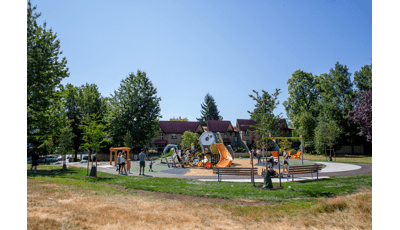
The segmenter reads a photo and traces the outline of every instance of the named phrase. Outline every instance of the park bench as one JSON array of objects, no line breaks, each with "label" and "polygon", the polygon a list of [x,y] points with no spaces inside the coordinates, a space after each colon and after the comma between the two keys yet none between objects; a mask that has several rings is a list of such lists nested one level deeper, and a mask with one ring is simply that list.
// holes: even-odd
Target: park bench
[{"label": "park bench", "polygon": [[[318,178],[318,174],[322,167],[322,165],[318,164],[315,164],[313,165],[292,166],[289,166],[289,174],[291,174],[292,176],[292,182],[294,179],[293,175],[295,174],[298,174],[311,173],[312,177],[313,177],[313,173],[317,173],[317,180]],[[262,169],[262,175],[266,174],[265,173],[265,169]]]},{"label": "park bench", "polygon": [[318,174],[321,169],[322,169],[322,165],[320,164],[315,164],[313,165],[309,165],[293,166],[289,166],[289,174],[293,175],[292,176],[292,181],[294,181],[294,177],[293,176],[294,174],[298,174],[311,173],[312,179],[313,177],[313,173],[317,173],[317,180],[318,178]]},{"label": "park bench", "polygon": [[258,175],[258,169],[256,168],[237,168],[225,167],[223,168],[217,167],[212,169],[214,174],[218,174],[218,179],[219,183],[221,180],[221,175],[250,175],[251,177],[251,182],[253,182],[253,175]]}]

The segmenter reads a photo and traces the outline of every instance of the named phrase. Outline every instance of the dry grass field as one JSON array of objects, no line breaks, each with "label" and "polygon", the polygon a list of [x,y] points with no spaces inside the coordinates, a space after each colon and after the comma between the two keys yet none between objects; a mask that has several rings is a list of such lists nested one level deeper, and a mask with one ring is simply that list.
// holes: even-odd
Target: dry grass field
[{"label": "dry grass field", "polygon": [[179,201],[139,195],[133,192],[120,191],[110,188],[104,189],[104,185],[98,185],[103,187],[95,189],[74,184],[67,185],[49,182],[39,179],[27,179],[27,186],[27,220],[28,224],[27,229],[286,229],[372,229],[372,191],[368,189],[351,195],[317,199],[300,208],[290,203],[281,203],[276,205],[254,206],[245,206],[236,204],[210,203]]}]

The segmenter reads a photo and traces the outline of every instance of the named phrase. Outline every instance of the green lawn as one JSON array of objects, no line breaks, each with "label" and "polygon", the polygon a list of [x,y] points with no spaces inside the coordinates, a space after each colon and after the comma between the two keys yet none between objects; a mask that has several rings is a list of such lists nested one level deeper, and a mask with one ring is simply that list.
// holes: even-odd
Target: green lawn
[{"label": "green lawn", "polygon": [[[372,187],[372,175],[366,175],[339,177],[334,177],[327,179],[312,181],[288,182],[282,183],[285,189],[271,191],[258,189],[254,189],[251,183],[204,182],[196,180],[191,180],[172,178],[139,177],[116,175],[98,172],[98,177],[86,177],[86,169],[75,167],[69,167],[66,172],[61,172],[61,166],[46,166],[42,165],[38,166],[37,175],[29,174],[30,165],[28,165],[28,178],[38,180],[66,184],[73,184],[79,186],[94,186],[94,184],[89,182],[95,182],[122,185],[131,188],[143,190],[185,194],[209,197],[232,199],[243,199],[275,201],[308,200],[320,197],[331,197],[353,193],[364,187]],[[102,187],[96,186],[100,190],[110,188],[106,186]],[[290,189],[286,188],[291,185]]]},{"label": "green lawn", "polygon": [[[332,160],[333,162],[352,163],[357,163],[372,164],[372,156],[358,155],[339,155],[341,156],[337,156],[336,159],[332,156]],[[323,155],[313,155],[304,153],[303,155],[303,159],[305,160],[316,161],[327,161],[327,158]]]}]

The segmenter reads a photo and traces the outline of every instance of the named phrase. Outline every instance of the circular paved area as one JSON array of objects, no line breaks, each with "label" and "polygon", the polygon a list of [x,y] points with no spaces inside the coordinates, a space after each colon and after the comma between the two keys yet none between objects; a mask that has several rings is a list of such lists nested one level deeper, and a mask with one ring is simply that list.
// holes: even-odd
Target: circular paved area
[{"label": "circular paved area", "polygon": [[[327,166],[320,171],[319,177],[323,178],[327,178],[333,176],[348,176],[364,174],[372,174],[372,164],[345,163],[329,162],[309,162],[305,160],[304,163],[307,164],[314,163],[323,164]],[[217,181],[217,175],[209,176],[210,175],[186,176],[184,175],[189,169],[177,167],[179,168],[168,168],[166,164],[162,164],[157,161],[153,165],[154,172],[148,172],[149,168],[148,166],[149,162],[146,163],[145,175],[151,177],[173,178],[192,179],[198,179],[206,181]],[[114,174],[119,174],[116,170],[116,166],[112,166],[108,163],[100,163],[97,171]],[[249,181],[251,179],[246,179],[242,176],[223,176],[223,180],[227,180],[241,182]],[[137,160],[136,162],[132,162],[131,172],[130,172],[129,176],[139,176],[139,164]],[[299,179],[301,178],[306,179],[311,179],[311,174],[300,174],[296,175]],[[81,163],[68,163],[68,165],[82,167],[87,167],[87,164]],[[256,182],[260,182],[258,180],[264,178],[260,175],[256,175],[255,178]],[[287,181],[285,178],[282,182]],[[314,173],[314,179],[316,176]]]}]

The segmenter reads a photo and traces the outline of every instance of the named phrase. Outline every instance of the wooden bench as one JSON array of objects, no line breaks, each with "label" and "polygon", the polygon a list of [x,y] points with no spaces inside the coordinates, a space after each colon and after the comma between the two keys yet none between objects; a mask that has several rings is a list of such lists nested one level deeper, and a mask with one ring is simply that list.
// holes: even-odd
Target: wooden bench
[{"label": "wooden bench", "polygon": [[221,180],[221,176],[219,175],[250,175],[251,177],[251,182],[253,182],[253,175],[258,175],[258,169],[256,168],[237,168],[225,167],[223,168],[217,167],[212,169],[214,174],[218,174],[218,179],[219,183]]},{"label": "wooden bench", "polygon": [[289,174],[293,175],[292,176],[292,181],[294,181],[294,177],[293,176],[294,174],[298,174],[311,173],[312,179],[313,177],[313,173],[317,173],[317,180],[318,178],[318,174],[321,169],[322,169],[322,165],[320,164],[315,164],[313,165],[309,165],[293,166],[289,166]]}]

